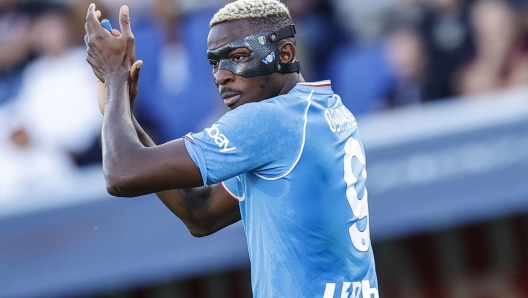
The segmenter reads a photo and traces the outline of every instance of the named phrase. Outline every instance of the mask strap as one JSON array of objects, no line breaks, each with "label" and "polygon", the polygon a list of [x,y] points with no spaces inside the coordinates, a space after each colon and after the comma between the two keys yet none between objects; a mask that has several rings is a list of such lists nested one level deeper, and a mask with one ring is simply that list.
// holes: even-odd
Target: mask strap
[{"label": "mask strap", "polygon": [[268,35],[268,39],[272,42],[276,42],[285,38],[291,37],[295,37],[296,31],[294,24],[290,25],[282,28],[274,32],[269,33]]},{"label": "mask strap", "polygon": [[287,73],[300,72],[301,68],[300,63],[299,61],[295,61],[291,63],[284,63],[279,61],[276,65],[276,71],[280,73]]},{"label": "mask strap", "polygon": [[[294,24],[290,25],[282,28],[274,32],[269,33],[267,37],[271,42],[276,42],[283,39],[295,36],[296,30]],[[300,72],[301,68],[299,61],[295,61],[291,63],[285,63],[278,61],[275,67],[276,71],[280,73],[287,73]]]}]

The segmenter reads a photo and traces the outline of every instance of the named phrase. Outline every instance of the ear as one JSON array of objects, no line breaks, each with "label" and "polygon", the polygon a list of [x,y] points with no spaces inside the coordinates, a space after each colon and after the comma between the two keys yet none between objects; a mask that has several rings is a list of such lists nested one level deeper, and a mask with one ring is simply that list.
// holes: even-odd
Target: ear
[{"label": "ear", "polygon": [[291,63],[295,61],[296,51],[296,49],[292,42],[286,42],[278,47],[278,49],[280,56],[280,61],[284,63]]}]

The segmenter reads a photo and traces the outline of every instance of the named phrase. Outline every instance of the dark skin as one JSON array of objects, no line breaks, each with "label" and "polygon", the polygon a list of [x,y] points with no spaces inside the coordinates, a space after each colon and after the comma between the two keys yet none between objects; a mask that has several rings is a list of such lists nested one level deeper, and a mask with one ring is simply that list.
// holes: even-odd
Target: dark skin
[{"label": "dark skin", "polygon": [[[187,152],[182,138],[157,146],[144,131],[136,120],[133,114],[133,102],[137,93],[137,85],[141,61],[136,61],[133,34],[131,30],[128,6],[121,7],[120,14],[121,33],[115,29],[111,34],[99,24],[100,13],[92,3],[88,9],[85,28],[87,33],[85,37],[88,55],[87,60],[99,80],[104,83],[106,98],[99,99],[103,116],[102,138],[103,148],[103,168],[108,192],[114,196],[133,197],[151,193],[155,193],[168,208],[183,221],[193,236],[203,236],[211,234],[241,219],[238,203],[223,188],[220,184],[204,187],[200,171]],[[233,109],[247,102],[256,102],[286,93],[298,83],[304,81],[301,75],[297,73],[286,74],[274,73],[269,75],[247,78],[236,75],[230,71],[213,68],[213,75],[222,98],[229,97],[229,108]],[[258,33],[253,31],[247,20],[237,20],[216,25],[211,28],[208,38],[208,49],[213,50],[239,38]],[[295,57],[295,46],[289,42],[279,45],[280,59],[284,62],[293,62]],[[249,57],[249,50],[244,48],[234,49],[228,56],[234,63],[243,61]]]}]

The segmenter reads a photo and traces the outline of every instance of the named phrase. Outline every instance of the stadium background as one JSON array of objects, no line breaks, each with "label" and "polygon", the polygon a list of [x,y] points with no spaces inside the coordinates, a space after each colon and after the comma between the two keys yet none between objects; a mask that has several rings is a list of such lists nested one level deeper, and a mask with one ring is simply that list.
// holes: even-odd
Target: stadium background
[{"label": "stadium background", "polygon": [[[528,85],[527,2],[522,0],[386,0],[364,1],[332,0],[286,0],[298,29],[299,57],[307,80],[331,79],[334,89],[357,117],[366,150],[372,237],[382,297],[528,297]],[[251,297],[248,254],[240,222],[206,238],[193,238],[182,224],[152,195],[127,200],[106,195],[100,164],[100,115],[96,105],[93,75],[86,61],[83,42],[85,10],[91,1],[77,0],[50,1],[8,0],[0,1],[0,297],[185,297],[224,298]],[[209,18],[226,2],[182,0],[116,1],[94,1],[117,28],[116,11],[121,4],[130,4],[138,58],[144,60],[136,111],[138,119],[160,143],[206,127],[226,110],[216,93],[205,54]]]}]

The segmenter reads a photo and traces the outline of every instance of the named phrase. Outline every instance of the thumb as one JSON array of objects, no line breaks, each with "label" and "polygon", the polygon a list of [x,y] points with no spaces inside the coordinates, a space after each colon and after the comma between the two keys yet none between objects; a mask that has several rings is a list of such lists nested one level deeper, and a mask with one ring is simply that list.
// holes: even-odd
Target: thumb
[{"label": "thumb", "polygon": [[131,73],[130,73],[132,80],[137,82],[139,78],[140,70],[143,64],[143,62],[142,60],[138,60],[134,62],[131,68]]},{"label": "thumb", "polygon": [[143,64],[143,60],[138,60],[133,63],[130,73],[131,79],[129,89],[130,102],[131,104],[132,110],[134,105],[134,104],[138,91],[138,85],[140,69]]}]

